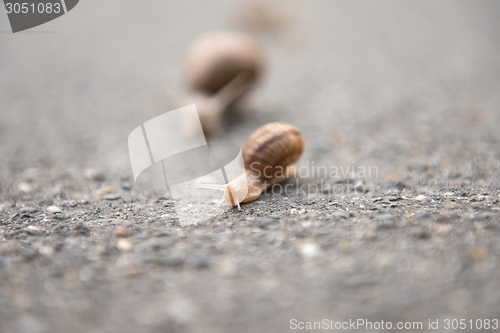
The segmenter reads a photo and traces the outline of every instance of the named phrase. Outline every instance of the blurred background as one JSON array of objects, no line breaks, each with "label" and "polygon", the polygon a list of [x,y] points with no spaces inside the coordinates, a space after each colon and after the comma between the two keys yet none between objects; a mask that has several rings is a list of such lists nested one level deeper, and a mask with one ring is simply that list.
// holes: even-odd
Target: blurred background
[{"label": "blurred background", "polygon": [[[12,34],[5,11],[0,12],[0,200],[3,226],[0,262],[0,322],[4,332],[125,331],[183,332],[188,331],[288,331],[291,317],[305,320],[358,318],[361,314],[373,319],[429,319],[451,315],[472,318],[499,315],[500,287],[494,280],[498,273],[497,215],[500,142],[500,3],[496,1],[285,1],[269,2],[233,1],[169,1],[85,0],[63,17],[24,32]],[[256,202],[244,215],[229,215],[218,232],[213,226],[182,230],[166,217],[150,223],[166,209],[162,203],[126,190],[131,174],[126,137],[142,122],[178,107],[161,86],[166,77],[183,90],[183,61],[190,43],[203,33],[225,29],[245,32],[261,42],[268,62],[262,79],[254,89],[248,111],[228,124],[214,137],[240,144],[259,126],[278,119],[296,125],[304,134],[307,146],[302,162],[315,161],[317,165],[355,165],[378,166],[378,176],[367,181],[367,202],[386,195],[427,196],[429,205],[397,203],[400,207],[366,211],[339,198],[331,198],[338,206],[308,206],[306,198],[297,198],[297,208],[306,207],[313,215],[293,223],[285,212],[292,206],[281,206],[266,195],[267,208]],[[23,222],[16,214],[27,207],[43,211],[47,205],[86,201],[85,205],[65,211],[71,229],[83,220],[92,235],[56,234],[57,223],[43,227],[48,232],[44,240],[9,232],[44,219],[34,212]],[[433,234],[438,213],[452,219],[459,231],[443,241],[433,237],[425,244],[408,228],[380,237],[372,245],[367,234],[380,212],[392,214],[398,225],[416,225]],[[110,257],[100,258],[114,242],[113,227],[123,222],[135,231],[136,251],[123,256],[110,250]],[[150,268],[146,257],[151,251],[151,237],[165,241],[165,255],[180,254],[182,265],[166,263]],[[94,192],[108,185],[117,188],[124,202],[95,200]],[[452,206],[431,196],[459,192],[465,206]],[[481,236],[474,221],[478,212],[491,214],[484,220],[494,226]],[[133,263],[141,273],[134,281],[122,276],[119,270]],[[143,211],[124,217],[117,209],[136,201]],[[200,256],[210,263],[201,273],[189,263]],[[61,253],[44,260],[43,247],[62,248]],[[259,236],[253,230],[269,231],[269,222],[279,236]],[[243,233],[232,238],[225,231],[229,224]],[[484,252],[484,260],[479,268],[470,264]],[[317,244],[301,253],[298,242]],[[337,210],[345,212],[349,206],[355,215],[331,215]],[[472,196],[483,203],[471,209]],[[153,236],[161,230],[168,230],[169,236]],[[428,213],[420,220],[410,216]],[[476,195],[491,197],[483,202]]]},{"label": "blurred background", "polygon": [[[224,29],[248,31],[262,42],[268,59],[268,69],[255,94],[255,115],[248,116],[246,128],[229,129],[227,137],[242,143],[256,126],[271,120],[283,120],[302,125],[310,148],[332,144],[332,136],[339,133],[364,149],[389,148],[399,143],[418,146],[419,141],[433,141],[433,136],[443,132],[450,139],[459,131],[463,140],[478,139],[496,126],[496,112],[490,112],[498,103],[498,7],[495,1],[465,2],[372,2],[358,1],[321,2],[306,5],[301,2],[271,2],[268,6],[280,28],[251,29],[261,23],[248,14],[256,4],[251,2],[215,2],[207,6],[195,2],[184,4],[167,2],[144,6],[137,2],[87,1],[78,4],[78,10],[42,26],[17,34],[10,34],[6,14],[1,16],[2,45],[1,60],[1,150],[4,172],[20,171],[33,163],[68,168],[110,168],[114,171],[129,172],[126,138],[136,125],[175,107],[160,85],[165,76],[182,87],[182,65],[187,48],[194,39],[209,31]],[[454,122],[464,117],[474,118],[467,130],[457,127]]]}]

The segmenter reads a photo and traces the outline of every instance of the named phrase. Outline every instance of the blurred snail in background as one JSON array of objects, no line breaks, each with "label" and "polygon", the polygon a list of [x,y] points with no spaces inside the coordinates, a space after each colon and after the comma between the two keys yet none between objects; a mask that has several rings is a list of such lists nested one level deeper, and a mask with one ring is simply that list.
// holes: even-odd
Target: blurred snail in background
[{"label": "blurred snail in background", "polygon": [[261,76],[264,66],[264,57],[260,46],[256,40],[251,37],[239,32],[219,31],[217,32],[212,32],[202,36],[193,42],[188,51],[186,56],[184,74],[186,83],[189,89],[195,91],[203,92],[209,95],[215,94],[232,80],[240,73],[247,73],[246,82],[254,82]]},{"label": "blurred snail in background", "polygon": [[245,166],[245,173],[241,175],[226,185],[204,184],[189,184],[186,186],[191,187],[214,189],[224,191],[223,196],[218,205],[224,202],[232,207],[237,206],[240,210],[240,203],[250,202],[256,200],[265,189],[272,185],[283,181],[293,175],[295,169],[293,166],[301,156],[305,145],[303,137],[300,131],[294,126],[284,122],[274,122],[261,127],[254,132],[245,143],[242,148],[242,153]]},{"label": "blurred snail in background", "polygon": [[[170,86],[166,90],[174,99],[176,103],[182,105],[195,104],[202,124],[203,129],[206,135],[215,135],[222,125],[224,114],[230,106],[235,106],[236,102],[261,78],[265,66],[264,53],[258,42],[251,37],[241,33],[225,31],[219,31],[206,34],[195,40],[189,48],[186,55],[183,74],[187,92],[180,92]],[[189,133],[191,127],[197,124],[184,124],[185,130]]]}]

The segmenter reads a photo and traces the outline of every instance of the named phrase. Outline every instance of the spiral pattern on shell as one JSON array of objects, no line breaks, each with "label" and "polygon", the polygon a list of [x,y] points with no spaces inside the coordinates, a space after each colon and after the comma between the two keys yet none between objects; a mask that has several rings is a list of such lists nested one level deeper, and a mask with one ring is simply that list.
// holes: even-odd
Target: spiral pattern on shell
[{"label": "spiral pattern on shell", "polygon": [[294,126],[284,122],[274,122],[263,126],[258,129],[251,135],[242,148],[242,153],[246,169],[250,170],[262,180],[271,181],[276,177],[283,177],[287,167],[292,165],[299,159],[303,152],[305,144],[301,132]]}]

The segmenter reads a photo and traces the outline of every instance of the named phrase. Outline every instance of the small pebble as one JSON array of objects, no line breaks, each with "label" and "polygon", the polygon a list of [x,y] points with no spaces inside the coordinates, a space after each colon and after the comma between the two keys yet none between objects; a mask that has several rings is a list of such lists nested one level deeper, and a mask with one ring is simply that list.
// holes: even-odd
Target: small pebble
[{"label": "small pebble", "polygon": [[104,195],[109,194],[113,192],[113,188],[110,186],[106,186],[106,187],[99,189],[96,193],[96,197],[99,199],[103,197]]},{"label": "small pebble", "polygon": [[116,244],[116,248],[120,251],[125,252],[127,252],[133,249],[133,245],[129,240],[124,238],[120,238],[117,242]]},{"label": "small pebble", "polygon": [[39,251],[40,254],[47,256],[52,256],[54,253],[54,248],[51,246],[41,246],[38,251]]},{"label": "small pebble", "polygon": [[427,199],[427,197],[423,195],[419,195],[415,197],[414,200],[419,201],[426,201]]},{"label": "small pebble", "polygon": [[25,228],[26,233],[27,233],[31,235],[38,235],[42,234],[42,231],[39,229],[33,226],[27,226],[29,227]]},{"label": "small pebble", "polygon": [[340,219],[347,219],[349,217],[346,213],[342,212],[335,212],[331,214],[332,217]]},{"label": "small pebble", "polygon": [[298,214],[298,210],[296,208],[292,208],[290,211],[290,214],[293,215],[297,215]]},{"label": "small pebble", "polygon": [[437,222],[445,224],[448,224],[452,222],[451,218],[446,215],[443,214],[439,214],[437,217]]},{"label": "small pebble", "polygon": [[367,230],[361,233],[361,239],[363,239],[373,241],[377,239],[378,237],[376,233],[374,231],[370,230]]},{"label": "small pebble", "polygon": [[72,200],[68,200],[64,201],[62,205],[66,207],[74,208],[75,207],[78,205],[77,202],[76,202]]},{"label": "small pebble", "polygon": [[306,259],[313,259],[319,256],[320,252],[321,252],[319,247],[317,244],[313,243],[304,243],[300,248],[300,252],[303,258]]},{"label": "small pebble", "polygon": [[132,188],[133,187],[131,181],[129,180],[122,180],[120,184],[120,185],[123,190],[130,191]]},{"label": "small pebble", "polygon": [[451,229],[451,226],[449,225],[439,225],[434,228],[436,234],[439,235],[445,235],[449,233]]},{"label": "small pebble", "polygon": [[420,230],[416,232],[415,235],[418,239],[428,239],[432,236],[430,232],[426,230]]},{"label": "small pebble", "polygon": [[302,227],[307,228],[311,227],[313,224],[311,221],[305,221],[303,222],[302,223]]},{"label": "small pebble", "polygon": [[104,195],[103,194],[102,199],[111,201],[120,199],[122,197],[118,194],[112,193],[108,194]]},{"label": "small pebble", "polygon": [[24,214],[30,214],[37,211],[37,209],[32,207],[25,207],[21,209],[20,209],[19,213]]},{"label": "small pebble", "polygon": [[383,230],[392,229],[396,227],[396,225],[395,220],[393,216],[389,214],[385,214],[387,215],[382,215],[378,217],[377,230]]},{"label": "small pebble", "polygon": [[432,215],[428,212],[421,212],[423,213],[419,213],[416,217],[418,219],[428,219],[432,217]]},{"label": "small pebble", "polygon": [[90,228],[86,225],[82,223],[80,223],[75,226],[75,230],[76,230],[78,234],[85,235],[91,234],[90,233]]},{"label": "small pebble", "polygon": [[89,180],[98,181],[102,181],[105,179],[105,175],[101,172],[97,170],[93,169],[88,169],[85,173],[85,177]]},{"label": "small pebble", "polygon": [[48,212],[51,213],[60,213],[62,212],[61,209],[56,206],[48,206],[47,209]]},{"label": "small pebble", "polygon": [[134,231],[130,228],[123,226],[119,226],[115,231],[115,235],[118,237],[126,238],[132,236],[133,232]]},{"label": "small pebble", "polygon": [[25,179],[29,181],[35,180],[39,175],[39,170],[35,168],[28,168],[23,171],[22,176]]},{"label": "small pebble", "polygon": [[18,184],[18,190],[25,193],[28,193],[32,191],[31,185],[25,182],[22,182]]}]

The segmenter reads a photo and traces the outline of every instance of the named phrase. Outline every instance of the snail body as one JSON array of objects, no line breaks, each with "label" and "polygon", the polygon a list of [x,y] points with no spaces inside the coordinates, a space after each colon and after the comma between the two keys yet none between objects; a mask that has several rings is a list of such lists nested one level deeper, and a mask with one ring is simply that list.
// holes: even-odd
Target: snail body
[{"label": "snail body", "polygon": [[250,202],[256,200],[265,189],[272,185],[283,181],[293,174],[294,169],[293,164],[299,159],[303,152],[305,144],[302,135],[298,129],[292,125],[282,122],[274,122],[263,126],[258,129],[251,135],[242,148],[242,153],[245,164],[245,172],[234,180],[225,185],[197,184],[187,186],[194,187],[214,189],[225,191],[219,204],[225,203],[231,206],[237,206],[240,210],[240,203]]},{"label": "snail body", "polygon": [[[233,102],[246,91],[249,89],[248,78],[248,74],[245,72],[239,74],[213,95],[209,96],[202,92],[192,92],[188,94],[180,92],[174,88],[169,87],[165,90],[176,100],[178,105],[184,105],[195,104],[203,130],[205,135],[210,136],[216,134],[220,129],[222,125],[224,113]],[[185,121],[183,125],[185,133],[189,136],[196,132],[198,124]]]}]

